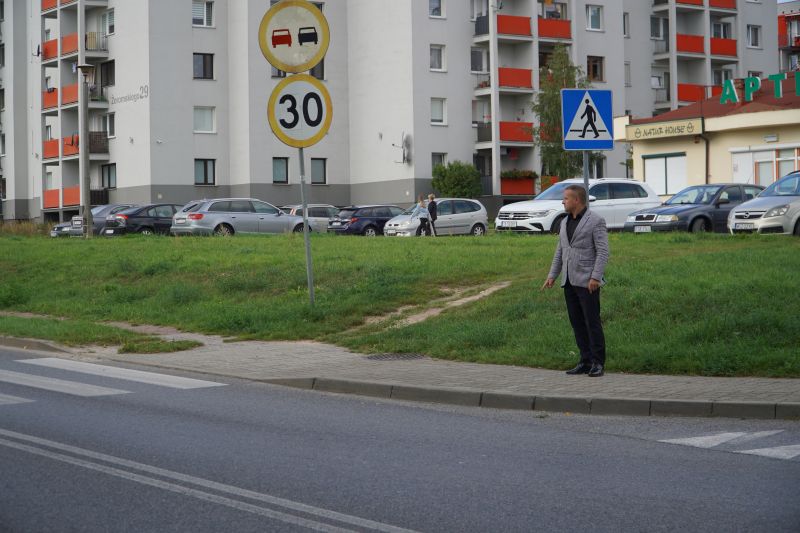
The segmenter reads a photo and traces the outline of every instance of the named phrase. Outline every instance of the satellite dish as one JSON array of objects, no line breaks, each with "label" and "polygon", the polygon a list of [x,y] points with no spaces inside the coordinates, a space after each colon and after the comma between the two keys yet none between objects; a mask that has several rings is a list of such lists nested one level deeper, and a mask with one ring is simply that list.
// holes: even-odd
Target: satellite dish
[{"label": "satellite dish", "polygon": [[412,159],[411,155],[412,141],[410,134],[401,133],[401,140],[400,144],[391,143],[394,148],[400,148],[402,151],[402,159],[399,161],[395,161],[396,163],[401,164],[411,164]]}]

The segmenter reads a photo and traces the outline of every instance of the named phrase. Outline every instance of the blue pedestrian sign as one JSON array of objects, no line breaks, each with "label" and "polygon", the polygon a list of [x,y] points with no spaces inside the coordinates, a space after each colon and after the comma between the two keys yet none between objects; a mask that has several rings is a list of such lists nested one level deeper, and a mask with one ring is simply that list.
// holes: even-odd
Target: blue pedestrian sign
[{"label": "blue pedestrian sign", "polygon": [[561,89],[563,146],[565,150],[573,150],[577,151],[588,150],[613,150],[614,146],[613,130],[612,91],[608,90],[576,89]]}]

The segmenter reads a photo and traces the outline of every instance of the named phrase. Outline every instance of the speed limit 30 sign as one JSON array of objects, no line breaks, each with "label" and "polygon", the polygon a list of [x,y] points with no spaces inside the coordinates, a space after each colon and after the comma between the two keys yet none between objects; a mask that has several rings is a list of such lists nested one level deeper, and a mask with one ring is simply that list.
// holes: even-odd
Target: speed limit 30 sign
[{"label": "speed limit 30 sign", "polygon": [[304,74],[297,74],[284,79],[273,90],[268,103],[268,117],[271,129],[281,141],[291,147],[302,148],[311,146],[320,141],[328,131],[332,120],[332,104],[330,95],[325,86],[314,77]]}]

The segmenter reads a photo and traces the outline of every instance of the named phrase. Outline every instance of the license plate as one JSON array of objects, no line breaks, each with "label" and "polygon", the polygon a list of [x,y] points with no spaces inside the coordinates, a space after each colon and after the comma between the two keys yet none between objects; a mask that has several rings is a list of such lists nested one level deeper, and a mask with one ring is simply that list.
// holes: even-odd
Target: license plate
[{"label": "license plate", "polygon": [[736,223],[735,225],[735,229],[744,230],[751,230],[755,229],[755,224],[753,223]]},{"label": "license plate", "polygon": [[396,235],[397,232],[394,230],[388,230],[385,232],[387,236],[392,236]]},{"label": "license plate", "polygon": [[516,227],[517,225],[516,221],[501,220],[500,223],[501,227],[505,227],[512,228]]},{"label": "license plate", "polygon": [[106,229],[105,233],[108,234],[113,234],[114,232],[114,230],[112,229]]},{"label": "license plate", "polygon": [[642,233],[651,232],[651,227],[649,226],[635,226],[634,228],[634,232],[637,233]]},{"label": "license plate", "polygon": [[186,219],[184,218],[179,218],[175,220],[175,222],[177,225],[184,224],[186,223]]},{"label": "license plate", "polygon": [[60,230],[63,232],[67,232],[71,229],[68,227],[64,227]]},{"label": "license plate", "polygon": [[333,221],[332,223],[331,221],[331,226],[341,226],[341,222],[337,221]]}]

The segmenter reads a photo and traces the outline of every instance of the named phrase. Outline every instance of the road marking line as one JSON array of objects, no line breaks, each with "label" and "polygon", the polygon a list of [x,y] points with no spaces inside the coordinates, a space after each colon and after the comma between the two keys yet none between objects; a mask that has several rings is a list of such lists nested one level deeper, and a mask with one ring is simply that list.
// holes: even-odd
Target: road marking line
[{"label": "road marking line", "polygon": [[751,433],[731,440],[726,443],[732,445],[736,445],[741,444],[755,440],[775,435],[783,432],[785,430],[773,430],[769,431],[764,431]]},{"label": "road marking line", "polygon": [[37,358],[33,359],[16,360],[16,362],[94,375],[179,389],[191,389],[224,386],[227,384],[194,379],[170,375],[95,364],[56,358]]},{"label": "road marking line", "polygon": [[78,396],[89,397],[122,394],[130,393],[130,391],[102,387],[81,383],[14,372],[10,371],[0,370],[0,381],[25,386],[57,392]]},{"label": "road marking line", "polygon": [[791,459],[800,455],[800,445],[790,445],[786,446],[780,446],[776,447],[738,451],[736,453],[748,454],[786,460]]},{"label": "road marking line", "polygon": [[27,399],[8,395],[0,394],[0,405],[7,405],[23,403],[27,403],[34,402],[34,400]]},{"label": "road marking line", "polygon": [[659,442],[684,445],[702,448],[711,448],[723,443],[745,436],[748,433],[742,432],[736,432],[734,433],[723,433],[715,435],[688,438],[659,440]]},{"label": "road marking line", "polygon": [[193,484],[233,495],[260,501],[273,505],[300,512],[345,523],[350,525],[367,528],[388,533],[413,533],[413,530],[406,529],[313,506],[208,480],[124,459],[109,455],[7,430],[0,429],[0,435],[98,460],[187,483]]}]

